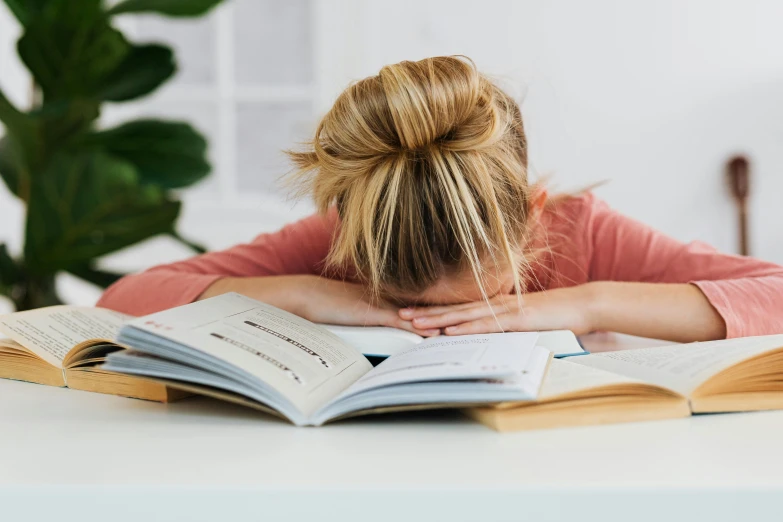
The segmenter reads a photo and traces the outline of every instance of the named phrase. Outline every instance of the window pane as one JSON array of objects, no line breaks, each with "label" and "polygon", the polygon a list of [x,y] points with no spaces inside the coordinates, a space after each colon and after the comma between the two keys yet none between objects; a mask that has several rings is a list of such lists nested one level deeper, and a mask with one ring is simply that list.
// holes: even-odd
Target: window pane
[{"label": "window pane", "polygon": [[240,102],[237,106],[237,127],[236,131],[237,153],[238,189],[242,191],[249,190],[269,194],[285,194],[285,190],[279,184],[279,178],[290,170],[291,166],[282,150],[296,148],[298,144],[310,138],[314,128],[313,110],[308,102]]},{"label": "window pane", "polygon": [[215,17],[211,15],[200,18],[181,20],[176,20],[155,16],[140,16],[138,20],[138,40],[142,42],[149,41],[161,42],[169,45],[174,49],[178,68],[174,82],[183,85],[214,85],[216,78],[215,66],[216,30]]},{"label": "window pane", "polygon": [[234,2],[235,52],[235,79],[240,85],[311,84],[313,76],[311,2],[307,0],[238,0]]}]

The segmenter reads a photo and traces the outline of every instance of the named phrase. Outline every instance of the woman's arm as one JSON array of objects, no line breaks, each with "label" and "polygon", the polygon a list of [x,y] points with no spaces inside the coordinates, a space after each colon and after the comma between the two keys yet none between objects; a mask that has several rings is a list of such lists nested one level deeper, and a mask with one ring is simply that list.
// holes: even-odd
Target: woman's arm
[{"label": "woman's arm", "polygon": [[202,300],[232,292],[236,292],[266,303],[301,316],[302,303],[301,294],[307,290],[308,283],[315,279],[319,279],[319,276],[309,275],[283,275],[281,276],[241,277],[222,277],[211,284],[194,300]]},{"label": "woman's arm", "polygon": [[289,275],[283,276],[224,278],[211,285],[198,299],[203,299],[229,292],[238,292],[295,314],[317,323],[362,326],[386,326],[408,330],[423,336],[432,336],[440,333],[439,329],[416,329],[409,320],[401,318],[398,313],[399,307],[382,300],[373,300],[363,285],[311,275]]},{"label": "woman's arm", "polygon": [[522,296],[499,296],[492,299],[489,306],[482,302],[451,306],[401,310],[399,314],[419,328],[444,328],[445,333],[453,335],[496,331],[570,329],[580,333],[596,330],[611,330],[635,335],[678,341],[697,341],[783,332],[783,267],[751,258],[721,254],[700,243],[683,244],[647,226],[611,210],[606,204],[590,195],[575,199],[566,210],[560,209],[562,238],[570,247],[559,254],[565,261],[562,266],[577,268],[553,280],[577,283],[572,286],[553,285],[551,289]]},{"label": "woman's arm", "polygon": [[438,334],[439,330],[417,329],[398,315],[396,307],[384,302],[371,302],[364,286],[320,276],[336,225],[336,212],[325,217],[314,216],[285,227],[279,232],[261,235],[251,243],[195,257],[190,260],[154,268],[140,274],[125,277],[107,290],[97,305],[136,315],[143,315],[230,292],[238,292],[301,316],[315,322],[348,325],[390,326],[409,330],[424,336]]},{"label": "woman's arm", "polygon": [[589,331],[599,330],[625,333],[649,338],[662,339],[678,342],[689,342],[722,339],[726,337],[726,326],[722,317],[698,288],[689,284],[673,284],[618,282],[595,282],[587,284],[592,295],[592,302],[589,308]]},{"label": "woman's arm", "polygon": [[[656,295],[670,295],[670,299],[660,297],[645,303],[644,299],[649,295],[641,287],[630,285],[610,288],[625,288],[617,299],[611,291],[606,300],[606,308],[620,317],[626,316],[628,307],[637,307],[638,317],[635,327],[636,331],[644,331],[645,314],[651,319],[662,318],[676,327],[683,337],[694,337],[703,331],[703,324],[699,319],[709,314],[708,305],[721,317],[725,326],[724,337],[732,338],[736,337],[783,333],[783,267],[753,258],[721,253],[704,243],[696,242],[684,244],[646,225],[614,211],[602,201],[592,198],[588,208],[587,247],[590,253],[589,281],[602,281],[656,283]],[[700,301],[696,293],[690,300],[675,287],[684,284],[699,290],[704,297]]]},{"label": "woman's arm", "polygon": [[321,273],[337,222],[336,212],[331,212],[326,216],[312,216],[287,226],[277,232],[258,236],[253,242],[236,246],[223,251],[209,253],[180,262],[159,266],[138,274],[127,276],[110,287],[96,305],[135,315],[143,315],[192,302],[208,292],[213,292],[223,286],[220,281],[225,278],[255,278],[304,274],[315,275]]},{"label": "woman's arm", "polygon": [[714,340],[725,337],[725,325],[723,320],[701,291],[693,285],[619,282],[592,282],[586,284],[531,293],[522,296],[504,295],[493,297],[488,303],[478,302],[459,305],[400,310],[400,316],[411,321],[415,328],[443,328],[446,335],[461,335],[507,331],[534,331],[568,329],[579,335],[598,330],[605,330],[679,342]]}]

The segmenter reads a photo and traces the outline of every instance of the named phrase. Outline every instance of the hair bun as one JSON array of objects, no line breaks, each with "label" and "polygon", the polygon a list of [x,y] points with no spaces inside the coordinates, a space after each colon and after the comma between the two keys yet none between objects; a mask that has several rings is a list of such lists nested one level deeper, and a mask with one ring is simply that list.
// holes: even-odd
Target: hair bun
[{"label": "hair bun", "polygon": [[446,266],[461,270],[469,267],[480,277],[479,258],[492,251],[511,264],[524,239],[528,196],[526,144],[519,107],[511,98],[478,71],[472,61],[464,57],[434,57],[415,62],[408,61],[383,67],[379,74],[354,83],[341,94],[319,124],[315,136],[304,151],[288,152],[297,167],[291,178],[303,194],[311,194],[322,213],[337,204],[341,223],[330,249],[327,267],[350,266],[367,281],[373,293],[392,288],[411,293],[430,287],[443,274]]},{"label": "hair bun", "polygon": [[383,67],[378,76],[395,131],[402,148],[415,150],[449,138],[459,124],[471,116],[482,93],[482,79],[471,61],[454,57],[440,57],[416,62],[406,61]]}]

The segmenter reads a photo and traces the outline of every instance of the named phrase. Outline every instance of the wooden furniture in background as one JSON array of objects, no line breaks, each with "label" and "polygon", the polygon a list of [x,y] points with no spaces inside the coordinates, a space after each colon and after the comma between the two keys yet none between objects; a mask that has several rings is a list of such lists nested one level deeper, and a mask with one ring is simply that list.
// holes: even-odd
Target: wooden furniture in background
[{"label": "wooden furniture in background", "polygon": [[742,156],[737,156],[728,161],[727,170],[731,192],[736,204],[738,213],[739,233],[739,253],[745,256],[749,255],[748,230],[748,221],[747,217],[750,180],[750,173],[748,160]]}]

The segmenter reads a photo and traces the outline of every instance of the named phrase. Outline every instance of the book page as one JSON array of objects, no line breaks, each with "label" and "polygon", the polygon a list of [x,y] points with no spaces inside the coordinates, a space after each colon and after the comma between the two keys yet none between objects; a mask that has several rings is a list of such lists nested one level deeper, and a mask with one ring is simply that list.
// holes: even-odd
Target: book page
[{"label": "book page", "polygon": [[566,330],[555,330],[553,331],[543,331],[539,332],[538,345],[547,349],[557,357],[577,355],[582,355],[587,353],[573,332]]},{"label": "book page", "polygon": [[612,373],[596,368],[578,364],[568,359],[553,359],[550,363],[549,369],[542,386],[539,398],[543,400],[555,398],[559,396],[606,386],[620,384],[641,383],[642,381]]},{"label": "book page", "polygon": [[696,388],[715,374],[743,360],[776,348],[783,347],[783,335],[744,338],[619,351],[599,353],[572,359],[573,363],[597,368],[665,387],[687,396]]},{"label": "book page", "polygon": [[308,415],[342,391],[373,367],[357,349],[347,345],[331,332],[295,315],[235,293],[229,293],[206,300],[143,317],[130,322],[130,326],[150,332],[212,356],[247,373],[281,393],[304,415]]},{"label": "book page", "polygon": [[18,343],[10,339],[6,338],[0,338],[0,353],[20,353],[30,354],[31,352]]},{"label": "book page", "polygon": [[51,365],[61,368],[68,352],[75,346],[83,342],[95,339],[115,340],[122,324],[132,316],[104,309],[61,305],[0,316],[0,332],[22,345]]},{"label": "book page", "polygon": [[[367,357],[387,357],[398,354],[411,348],[424,340],[420,335],[404,330],[390,327],[368,326],[344,326],[323,324],[325,328],[334,333],[348,344],[360,350]],[[538,345],[547,349],[557,356],[582,354],[586,352],[574,334],[570,331],[543,331],[538,333]]]},{"label": "book page", "polygon": [[[501,378],[525,372],[534,372],[537,368],[530,368],[532,359],[537,359],[538,355],[534,350],[538,334],[534,332],[487,334],[456,336],[441,336],[428,338],[415,347],[387,359],[370,371],[355,383],[345,394],[351,394],[374,388],[407,382],[422,381],[488,379]],[[531,374],[532,379],[538,378]]]},{"label": "book page", "polygon": [[423,341],[422,337],[412,332],[392,327],[366,326],[352,326],[330,325],[324,324],[323,327],[335,334],[348,344],[356,348],[366,356],[379,357],[388,357],[409,349]]}]

